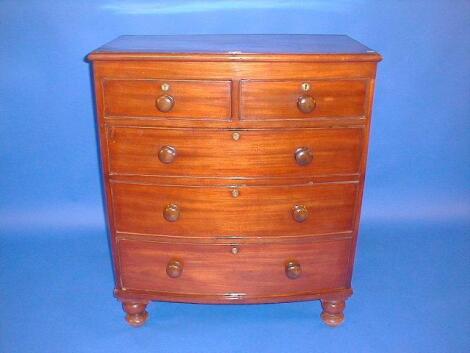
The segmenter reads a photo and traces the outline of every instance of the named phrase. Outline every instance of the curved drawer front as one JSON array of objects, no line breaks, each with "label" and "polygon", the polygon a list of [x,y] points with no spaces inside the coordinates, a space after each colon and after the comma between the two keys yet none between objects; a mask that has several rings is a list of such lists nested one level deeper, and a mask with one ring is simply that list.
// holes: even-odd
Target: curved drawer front
[{"label": "curved drawer front", "polygon": [[290,236],[347,232],[353,230],[353,220],[357,183],[347,183],[310,184],[298,186],[215,187],[165,186],[111,182],[116,231],[126,233],[155,234],[176,236],[199,237],[232,236]]},{"label": "curved drawer front", "polygon": [[247,80],[241,82],[240,105],[241,120],[275,120],[298,119],[328,117],[360,117],[365,115],[366,107],[367,80],[317,80],[295,81],[267,81]]},{"label": "curved drawer front", "polygon": [[228,120],[231,115],[231,81],[175,80],[134,80],[114,79],[104,81],[103,85],[104,93],[104,116],[109,117],[160,117],[194,119],[207,119]]},{"label": "curved drawer front", "polygon": [[[166,129],[127,127],[108,127],[109,168],[111,174],[218,177],[284,177],[342,175],[355,175],[359,174],[364,128],[297,129],[273,130],[239,130],[235,131],[203,129],[194,130],[188,129]],[[161,154],[172,147],[175,157],[170,160],[163,158]],[[311,159],[299,159],[299,152],[302,148],[307,152]]]},{"label": "curved drawer front", "polygon": [[220,296],[224,299],[233,300],[296,294],[343,288],[348,287],[348,269],[351,240],[347,239],[331,241],[325,241],[308,244],[287,244],[241,245],[237,246],[219,245],[170,244],[139,240],[119,239],[117,244],[122,288],[130,290],[142,290],[185,295],[205,295]]}]

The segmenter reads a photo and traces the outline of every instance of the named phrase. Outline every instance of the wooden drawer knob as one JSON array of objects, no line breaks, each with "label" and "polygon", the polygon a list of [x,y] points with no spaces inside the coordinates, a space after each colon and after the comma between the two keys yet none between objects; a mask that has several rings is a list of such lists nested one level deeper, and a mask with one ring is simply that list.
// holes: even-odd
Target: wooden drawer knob
[{"label": "wooden drawer knob", "polygon": [[176,278],[180,277],[183,271],[183,266],[181,262],[177,260],[172,260],[167,263],[166,271],[167,275],[171,278]]},{"label": "wooden drawer knob", "polygon": [[313,154],[309,148],[307,147],[298,147],[294,153],[295,159],[298,165],[303,166],[305,166],[311,163],[313,159]]},{"label": "wooden drawer knob", "polygon": [[285,269],[286,276],[290,279],[296,279],[300,277],[301,273],[301,265],[296,261],[290,261],[286,264]]},{"label": "wooden drawer knob", "polygon": [[310,113],[315,109],[316,103],[313,97],[307,95],[303,95],[298,98],[297,102],[297,106],[300,111],[304,113]]},{"label": "wooden drawer knob", "polygon": [[158,154],[158,157],[161,162],[167,164],[171,163],[175,160],[176,156],[176,148],[175,148],[171,146],[163,146],[160,150]]},{"label": "wooden drawer knob", "polygon": [[295,205],[292,210],[293,217],[295,221],[300,223],[305,221],[308,218],[309,214],[309,213],[306,207],[302,205]]},{"label": "wooden drawer knob", "polygon": [[180,209],[178,205],[174,204],[169,204],[164,208],[163,213],[163,215],[165,219],[169,222],[174,222],[178,220],[180,215]]},{"label": "wooden drawer knob", "polygon": [[156,99],[156,106],[160,112],[167,112],[171,111],[175,103],[175,100],[173,96],[169,95],[162,95]]}]

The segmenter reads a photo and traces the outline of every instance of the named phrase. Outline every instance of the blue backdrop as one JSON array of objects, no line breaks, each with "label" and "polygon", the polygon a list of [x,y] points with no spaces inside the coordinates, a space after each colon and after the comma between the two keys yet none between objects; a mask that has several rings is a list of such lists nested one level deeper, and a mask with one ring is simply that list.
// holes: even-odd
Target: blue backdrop
[{"label": "blue backdrop", "polygon": [[[0,352],[120,352],[123,344],[128,351],[217,352],[278,352],[350,351],[355,352],[463,352],[470,347],[470,260],[469,222],[470,216],[470,1],[421,0],[399,1],[345,0],[289,1],[272,0],[210,1],[100,1],[0,0]],[[118,303],[111,298],[112,274],[105,236],[89,67],[84,58],[87,53],[120,34],[188,34],[193,33],[345,33],[383,54],[384,60],[379,66],[360,245],[354,282],[357,294],[349,301],[345,326],[333,331],[322,327],[318,319],[319,308],[313,303],[233,307],[157,304],[151,311],[152,318],[147,327],[132,331],[123,324]]]}]

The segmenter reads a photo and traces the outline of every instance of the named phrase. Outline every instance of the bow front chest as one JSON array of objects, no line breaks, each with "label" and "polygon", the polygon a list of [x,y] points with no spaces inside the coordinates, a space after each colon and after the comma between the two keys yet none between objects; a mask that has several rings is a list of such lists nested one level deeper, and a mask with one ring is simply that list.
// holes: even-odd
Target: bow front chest
[{"label": "bow front chest", "polygon": [[137,327],[147,321],[147,304],[152,300],[200,303],[266,303],[321,299],[323,322],[334,327],[344,320],[345,300],[352,294],[351,281],[363,191],[376,67],[381,55],[346,36],[314,35],[197,35],[193,36],[122,36],[88,55],[93,67],[101,156],[115,274],[115,294],[122,302],[128,323]]}]

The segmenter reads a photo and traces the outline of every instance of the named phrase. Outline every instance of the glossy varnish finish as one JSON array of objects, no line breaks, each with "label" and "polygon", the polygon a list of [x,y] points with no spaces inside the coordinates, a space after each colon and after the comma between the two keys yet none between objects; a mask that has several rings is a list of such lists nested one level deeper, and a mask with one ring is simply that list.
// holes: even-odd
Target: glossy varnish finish
[{"label": "glossy varnish finish", "polygon": [[[306,78],[302,81],[261,81],[241,80],[240,85],[240,115],[242,120],[253,120],[264,119],[268,120],[287,119],[305,119],[319,117],[345,117],[364,116],[365,110],[365,97],[367,89],[367,80],[314,80]],[[300,96],[311,97],[315,103],[315,108],[306,113],[298,109],[297,103]],[[303,90],[302,85],[308,85],[308,90]]]},{"label": "glossy varnish finish", "polygon": [[229,36],[123,36],[90,54],[93,64],[102,164],[116,277],[115,294],[123,303],[127,321],[134,326],[142,325],[148,318],[146,307],[151,300],[211,303],[257,303],[320,299],[323,307],[322,320],[332,327],[344,321],[344,302],[351,294],[351,280],[362,199],[376,66],[380,55],[346,36],[281,35],[277,36]]},{"label": "glossy varnish finish", "polygon": [[[194,237],[244,236],[248,237],[309,235],[345,232],[352,232],[354,210],[357,191],[357,182],[330,183],[281,186],[264,186],[246,187],[237,185],[220,187],[165,185],[134,184],[118,182],[111,182],[111,189],[114,202],[115,224],[117,232]],[[163,214],[165,207],[171,203],[177,206],[179,213],[178,219],[170,222],[166,220]],[[303,205],[309,214],[303,222],[296,221],[292,209],[297,205]]]},{"label": "glossy varnish finish", "polygon": [[[125,174],[206,177],[262,177],[267,178],[274,177],[350,175],[359,175],[364,131],[362,127],[353,128],[258,130],[198,129],[165,129],[112,126],[107,128],[109,137],[108,144],[110,157],[109,166],[111,174]],[[296,151],[303,147],[308,148],[312,155],[312,161],[300,168],[295,156]],[[170,163],[163,163],[158,157],[159,152],[166,146],[174,147],[175,158]]]},{"label": "glossy varnish finish", "polygon": [[[264,244],[260,245],[214,245],[160,243],[151,241],[140,241],[123,238],[118,239],[118,250],[122,268],[121,285],[123,289],[134,290],[148,290],[158,292],[192,295],[207,302],[222,300],[230,300],[234,302],[241,300],[256,300],[257,298],[281,296],[285,297],[294,296],[300,293],[320,291],[326,288],[340,290],[348,286],[348,276],[347,272],[351,239],[308,243],[308,245],[295,243],[279,245]],[[286,276],[286,267],[289,261],[300,263],[300,274],[298,278],[292,279]],[[168,276],[166,270],[169,263],[174,260],[181,261],[182,272],[175,278]]]},{"label": "glossy varnish finish", "polygon": [[[155,117],[160,117],[192,119],[202,118],[215,119],[228,119],[231,115],[230,111],[231,103],[230,99],[231,81],[181,80],[105,80],[103,84],[105,103],[105,111],[106,117],[120,116]],[[162,112],[156,106],[156,99],[164,95],[170,97],[175,102],[171,110]],[[162,85],[166,85],[167,90],[162,90]]]},{"label": "glossy varnish finish", "polygon": [[290,59],[305,60],[313,60],[322,62],[337,61],[371,61],[375,62],[381,59],[380,55],[358,42],[345,35],[221,35],[143,36],[122,36],[96,50],[88,56],[92,60],[147,60],[162,59],[202,61],[215,60],[257,60],[286,61]]}]

